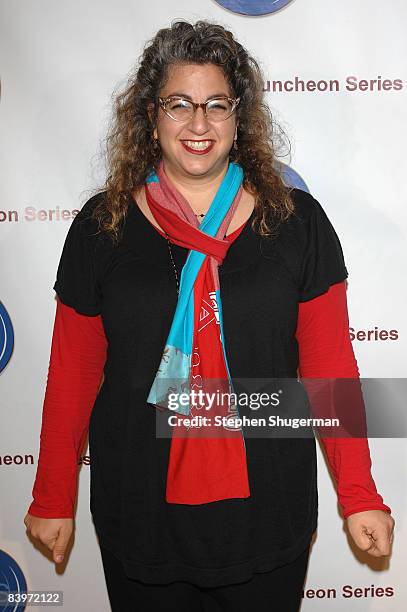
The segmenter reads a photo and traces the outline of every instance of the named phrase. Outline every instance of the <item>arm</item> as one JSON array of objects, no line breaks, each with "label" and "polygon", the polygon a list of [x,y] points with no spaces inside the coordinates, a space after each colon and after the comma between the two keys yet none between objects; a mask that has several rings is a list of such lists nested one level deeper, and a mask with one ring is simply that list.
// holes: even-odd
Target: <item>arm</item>
[{"label": "arm", "polygon": [[90,416],[97,394],[100,388],[104,365],[106,360],[107,342],[100,315],[90,316],[79,314],[72,307],[66,306],[57,296],[57,302],[47,383],[43,408],[39,458],[35,482],[32,492],[33,500],[27,512],[34,516],[46,518],[70,518],[74,516],[74,509],[77,493],[78,460],[87,434]]},{"label": "arm", "polygon": [[[349,324],[347,306],[345,280],[330,286],[327,292],[313,299],[300,303],[296,335],[299,345],[299,377],[310,378],[359,378],[359,372],[349,334]],[[320,437],[337,486],[338,499],[345,519],[354,513],[370,510],[382,510],[390,513],[391,509],[383,503],[383,499],[377,491],[371,472],[371,460],[368,440],[363,437]]]}]

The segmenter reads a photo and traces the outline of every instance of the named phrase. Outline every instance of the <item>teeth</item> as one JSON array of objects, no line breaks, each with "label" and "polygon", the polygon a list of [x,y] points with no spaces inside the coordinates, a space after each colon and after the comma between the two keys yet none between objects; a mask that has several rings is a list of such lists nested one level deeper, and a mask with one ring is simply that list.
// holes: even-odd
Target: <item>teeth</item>
[{"label": "teeth", "polygon": [[189,141],[185,141],[187,146],[196,150],[203,150],[207,148],[211,145],[211,141],[203,141],[199,142]]}]

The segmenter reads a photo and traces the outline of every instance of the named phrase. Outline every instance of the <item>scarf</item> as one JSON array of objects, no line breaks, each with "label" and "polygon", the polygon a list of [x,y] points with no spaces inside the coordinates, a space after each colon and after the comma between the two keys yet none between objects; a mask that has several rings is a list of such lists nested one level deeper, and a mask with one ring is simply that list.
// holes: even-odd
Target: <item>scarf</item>
[{"label": "scarf", "polygon": [[[166,176],[162,160],[158,169],[147,177],[145,189],[148,204],[153,215],[171,242],[189,249],[188,255],[180,276],[178,300],[169,333],[163,351],[160,364],[146,400],[162,411],[169,408],[169,398],[184,398],[172,404],[170,417],[176,416],[177,426],[173,426],[166,481],[166,502],[181,504],[201,504],[231,498],[246,498],[250,496],[246,456],[246,447],[241,427],[232,423],[238,416],[237,405],[233,403],[233,387],[227,361],[223,325],[218,269],[231,245],[224,237],[242,194],[243,170],[239,165],[231,162],[206,215],[200,224],[187,200]],[[191,426],[193,417],[207,418],[204,426]]]}]

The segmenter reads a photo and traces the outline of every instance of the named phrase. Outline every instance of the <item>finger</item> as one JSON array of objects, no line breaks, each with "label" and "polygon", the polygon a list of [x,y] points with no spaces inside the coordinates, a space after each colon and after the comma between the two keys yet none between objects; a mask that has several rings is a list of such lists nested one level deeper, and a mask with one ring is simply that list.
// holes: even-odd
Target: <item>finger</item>
[{"label": "finger", "polygon": [[369,549],[373,549],[374,547],[374,541],[372,537],[364,531],[361,530],[353,536],[355,542],[360,549],[364,551],[369,551]]},{"label": "finger", "polygon": [[69,539],[69,535],[64,528],[59,529],[59,534],[52,548],[53,552],[53,558],[55,563],[60,563],[64,560],[65,554]]},{"label": "finger", "polygon": [[373,547],[367,551],[368,554],[374,557],[381,557],[382,555],[380,551],[374,546],[375,547]]},{"label": "finger", "polygon": [[378,557],[390,555],[391,545],[391,536],[388,529],[384,528],[377,528],[375,532],[374,536],[370,535],[371,541],[371,547],[365,551],[374,556]]},{"label": "finger", "polygon": [[390,554],[390,550],[391,546],[390,537],[389,533],[385,529],[378,531],[375,543],[376,543],[376,548],[381,555],[385,556]]}]

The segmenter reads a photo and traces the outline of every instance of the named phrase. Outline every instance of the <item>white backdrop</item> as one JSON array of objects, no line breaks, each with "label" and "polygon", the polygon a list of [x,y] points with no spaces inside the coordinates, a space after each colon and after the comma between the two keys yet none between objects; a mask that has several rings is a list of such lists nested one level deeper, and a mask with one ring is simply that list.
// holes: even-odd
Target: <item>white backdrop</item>
[{"label": "white backdrop", "polygon": [[[75,544],[62,571],[27,538],[23,519],[30,502],[38,455],[39,436],[55,308],[54,280],[62,245],[75,211],[81,208],[90,189],[102,180],[104,170],[98,161],[99,143],[105,132],[113,90],[124,82],[145,41],[178,16],[192,21],[207,17],[227,26],[261,63],[267,81],[265,97],[293,144],[291,167],[304,179],[313,195],[321,202],[340,237],[349,274],[348,298],[351,329],[397,331],[395,340],[352,340],[362,377],[405,377],[406,331],[405,241],[406,237],[406,108],[407,6],[403,0],[362,0],[352,3],[329,0],[294,0],[281,10],[262,16],[241,15],[212,0],[149,0],[147,10],[138,2],[127,0],[59,0],[0,0],[1,124],[2,169],[0,211],[1,260],[0,311],[0,391],[1,412],[0,467],[1,510],[0,519],[0,576],[14,571],[29,590],[64,590],[65,609],[81,611],[90,608],[109,611],[101,561],[89,509],[89,465],[81,466]],[[407,589],[405,577],[406,523],[406,441],[402,439],[374,439],[370,441],[375,482],[397,521],[392,558],[376,559],[355,551],[347,537],[327,467],[319,449],[319,527],[310,558],[302,611],[401,611],[407,609]],[[296,77],[309,85],[304,91],[289,88]],[[331,81],[338,81],[338,90],[322,87]],[[229,1],[229,7],[251,3]],[[272,81],[286,84],[281,92]],[[313,92],[310,81],[322,83]],[[377,587],[388,589],[378,597]],[[274,6],[275,2],[252,3]]]}]

